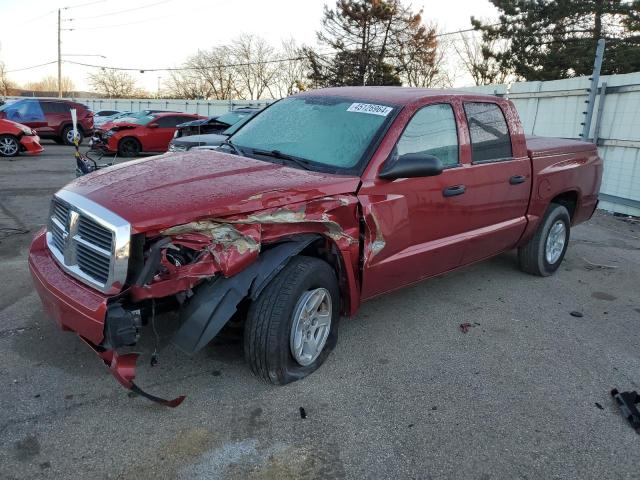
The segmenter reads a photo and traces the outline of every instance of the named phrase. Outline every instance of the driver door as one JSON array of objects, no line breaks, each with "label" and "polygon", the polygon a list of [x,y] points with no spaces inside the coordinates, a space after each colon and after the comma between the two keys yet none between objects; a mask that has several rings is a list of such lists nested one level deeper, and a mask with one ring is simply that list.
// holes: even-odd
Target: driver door
[{"label": "driver door", "polygon": [[388,181],[379,178],[372,182],[364,183],[358,194],[367,226],[367,233],[363,274],[362,298],[365,299],[444,272],[459,266],[464,252],[461,243],[468,228],[468,218],[470,206],[464,192],[464,186],[470,183],[469,172],[462,162],[459,138],[465,138],[456,119],[454,108],[450,103],[438,103],[424,106],[416,111],[406,126],[395,146],[395,154],[424,153],[434,155],[442,161],[445,168],[442,174],[430,177],[404,178]]}]

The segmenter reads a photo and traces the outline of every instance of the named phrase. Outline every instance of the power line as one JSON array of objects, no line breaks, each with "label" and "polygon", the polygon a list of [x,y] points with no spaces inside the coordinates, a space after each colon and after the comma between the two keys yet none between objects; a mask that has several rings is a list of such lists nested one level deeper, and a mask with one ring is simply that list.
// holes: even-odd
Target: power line
[{"label": "power line", "polygon": [[174,18],[174,15],[166,15],[160,17],[150,18],[143,20],[112,25],[106,25],[91,27],[81,27],[67,28],[63,30],[70,31],[75,31],[96,30],[114,28],[124,26],[134,25],[169,18]]},{"label": "power line", "polygon": [[80,8],[93,5],[98,3],[102,3],[108,1],[106,0],[96,0],[94,1],[88,2],[81,4],[64,7],[60,8],[63,10],[71,9]]},{"label": "power line", "polygon": [[20,24],[22,25],[34,22],[44,18],[56,12],[56,10],[52,10],[48,12],[33,18],[25,21],[21,21]]},{"label": "power line", "polygon": [[129,12],[157,6],[168,3],[175,0],[163,0],[156,2],[136,7],[102,14],[90,16],[79,17],[72,20],[84,20],[97,18],[101,18],[107,16],[111,16]]},{"label": "power line", "polygon": [[6,73],[9,73],[22,71],[29,70],[37,68],[48,65],[57,63],[56,59],[53,61],[37,65],[26,67],[18,69],[10,70],[6,71]]}]

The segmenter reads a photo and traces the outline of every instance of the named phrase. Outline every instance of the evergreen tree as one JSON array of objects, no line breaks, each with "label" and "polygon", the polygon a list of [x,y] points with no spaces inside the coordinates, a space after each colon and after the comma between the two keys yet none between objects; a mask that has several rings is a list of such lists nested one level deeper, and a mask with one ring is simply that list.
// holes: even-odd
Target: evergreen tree
[{"label": "evergreen tree", "polygon": [[[534,0],[490,0],[500,11],[499,24],[484,23],[472,17],[471,21],[474,28],[482,32],[484,43],[483,54],[488,58],[495,60],[504,74],[511,74],[527,80],[549,80],[591,74],[597,41],[602,37],[607,41],[602,71],[603,75],[640,71],[640,0]],[[500,51],[491,48],[489,44],[497,41],[508,46]]]},{"label": "evergreen tree", "polygon": [[[328,55],[319,54],[308,48],[304,49],[311,71],[309,75],[312,84],[317,87],[351,85],[400,85],[408,76],[408,72],[413,72],[419,67],[434,67],[436,46],[435,29],[422,26],[421,11],[414,14],[409,7],[403,6],[400,0],[337,0],[334,10],[325,5],[321,31],[317,34],[320,45],[336,53]],[[412,48],[419,45],[420,49]]]}]

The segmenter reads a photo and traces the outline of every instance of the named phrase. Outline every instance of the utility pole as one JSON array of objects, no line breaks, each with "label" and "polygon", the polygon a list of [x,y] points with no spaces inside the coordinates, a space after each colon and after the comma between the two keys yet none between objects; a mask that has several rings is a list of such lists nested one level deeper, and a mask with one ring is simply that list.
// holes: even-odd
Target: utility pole
[{"label": "utility pole", "polygon": [[62,98],[62,84],[61,61],[61,10],[59,7],[58,12],[57,30],[58,50],[58,60],[57,64],[58,70],[58,98]]}]

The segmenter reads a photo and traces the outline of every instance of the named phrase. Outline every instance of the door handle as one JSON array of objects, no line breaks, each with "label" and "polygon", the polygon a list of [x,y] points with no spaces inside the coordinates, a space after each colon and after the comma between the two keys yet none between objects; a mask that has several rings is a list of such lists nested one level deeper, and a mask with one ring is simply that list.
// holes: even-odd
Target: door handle
[{"label": "door handle", "polygon": [[526,181],[526,177],[521,175],[514,175],[509,179],[509,183],[512,185],[515,185],[523,183]]},{"label": "door handle", "polygon": [[451,186],[444,189],[442,193],[444,197],[450,197],[464,194],[466,190],[466,189],[465,185],[454,185],[456,186]]}]

